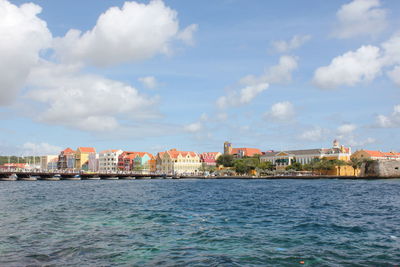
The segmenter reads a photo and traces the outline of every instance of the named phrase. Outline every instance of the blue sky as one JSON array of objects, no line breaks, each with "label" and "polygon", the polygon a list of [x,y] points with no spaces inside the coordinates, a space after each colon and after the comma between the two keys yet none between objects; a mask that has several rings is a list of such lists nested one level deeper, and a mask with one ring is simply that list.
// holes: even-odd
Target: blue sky
[{"label": "blue sky", "polygon": [[400,40],[399,1],[370,0],[322,1],[250,1],[238,0],[204,1],[63,1],[12,1],[0,0],[0,70],[0,154],[52,154],[65,147],[94,146],[98,150],[114,148],[129,150],[156,152],[172,148],[198,151],[221,151],[223,141],[228,140],[238,147],[248,146],[268,150],[278,150],[329,147],[334,138],[354,149],[400,150],[398,130],[400,126]]}]

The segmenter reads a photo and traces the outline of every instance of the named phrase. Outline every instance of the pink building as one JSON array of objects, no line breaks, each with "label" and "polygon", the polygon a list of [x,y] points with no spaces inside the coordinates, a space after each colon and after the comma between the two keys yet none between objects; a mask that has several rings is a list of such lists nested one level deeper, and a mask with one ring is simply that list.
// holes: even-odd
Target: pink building
[{"label": "pink building", "polygon": [[208,166],[216,166],[216,161],[218,157],[222,155],[220,152],[205,152],[201,154],[200,157],[201,162]]}]

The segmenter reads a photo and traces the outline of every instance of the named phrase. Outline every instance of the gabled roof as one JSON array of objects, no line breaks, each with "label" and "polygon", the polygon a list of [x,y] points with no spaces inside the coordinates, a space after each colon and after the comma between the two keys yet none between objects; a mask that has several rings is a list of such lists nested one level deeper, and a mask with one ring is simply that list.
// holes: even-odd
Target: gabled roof
[{"label": "gabled roof", "polygon": [[180,154],[183,157],[187,157],[189,155],[190,157],[194,157],[198,156],[197,153],[196,153],[192,151],[177,151],[176,149],[172,149],[165,152],[160,152],[159,154],[161,158],[166,152],[171,158],[176,159]]},{"label": "gabled roof", "polygon": [[96,150],[92,147],[78,147],[77,151],[78,150],[83,153],[96,153]]},{"label": "gabled roof", "polygon": [[62,151],[64,155],[68,154],[72,154],[76,152],[75,151],[68,147],[67,149],[66,147],[66,149]]},{"label": "gabled roof", "polygon": [[261,155],[262,153],[260,149],[254,148],[233,148],[232,150],[232,154],[239,154],[241,150],[242,151],[244,152],[244,156],[253,156],[257,154]]}]

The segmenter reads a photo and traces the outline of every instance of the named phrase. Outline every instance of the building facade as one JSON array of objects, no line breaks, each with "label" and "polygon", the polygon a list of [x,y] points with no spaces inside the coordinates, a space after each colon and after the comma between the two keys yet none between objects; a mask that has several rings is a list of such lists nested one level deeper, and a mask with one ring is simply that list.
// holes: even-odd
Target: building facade
[{"label": "building facade", "polygon": [[41,165],[41,169],[44,170],[53,170],[57,169],[58,165],[58,160],[59,156],[57,155],[48,155],[44,156],[41,156],[40,161]]},{"label": "building facade", "polygon": [[75,157],[75,151],[70,148],[66,148],[65,150],[61,151],[58,157],[57,169],[64,170],[71,170],[75,169],[76,160]]},{"label": "building facade", "polygon": [[231,143],[229,142],[224,142],[224,154],[232,155],[237,158],[250,157],[252,157],[256,155],[261,155],[262,153],[260,149],[254,148],[245,148],[247,147],[239,148],[233,148]]},{"label": "building facade", "polygon": [[156,164],[157,172],[165,174],[175,175],[188,174],[195,174],[199,172],[201,165],[200,157],[197,153],[190,151],[177,151],[176,149],[172,149],[164,152],[157,153]]},{"label": "building facade", "polygon": [[265,153],[260,157],[260,161],[264,162],[268,161],[275,165],[277,170],[281,169],[285,169],[286,167],[291,165],[295,162],[302,164],[310,164],[313,160],[325,158],[329,160],[338,160],[349,161],[351,154],[351,148],[349,147],[339,146],[338,142],[335,140],[332,148],[327,148],[298,150],[280,151],[270,151]]},{"label": "building facade", "polygon": [[99,168],[98,168],[100,172],[114,172],[118,171],[118,163],[119,157],[123,152],[122,150],[112,149],[110,150],[105,150],[100,152],[99,155]]},{"label": "building facade", "polygon": [[200,160],[203,165],[208,166],[216,166],[216,162],[218,158],[218,157],[222,155],[220,152],[205,152],[200,154]]},{"label": "building facade", "polygon": [[352,154],[351,158],[354,158],[362,160],[362,159],[369,160],[400,160],[400,153],[394,152],[387,152],[368,150],[358,150]]},{"label": "building facade", "polygon": [[97,157],[95,148],[91,147],[78,147],[75,154],[75,168],[80,170],[91,171],[95,171]]}]

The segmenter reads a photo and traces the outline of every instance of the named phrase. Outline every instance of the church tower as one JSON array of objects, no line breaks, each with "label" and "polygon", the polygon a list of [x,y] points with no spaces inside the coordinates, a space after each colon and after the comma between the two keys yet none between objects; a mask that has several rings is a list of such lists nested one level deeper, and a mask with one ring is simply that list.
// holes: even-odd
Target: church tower
[{"label": "church tower", "polygon": [[333,142],[333,148],[339,148],[339,141],[335,139]]},{"label": "church tower", "polygon": [[227,140],[225,143],[224,141],[224,154],[231,154],[232,152],[232,147],[231,142],[230,144]]}]

